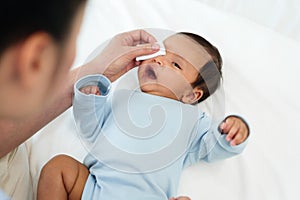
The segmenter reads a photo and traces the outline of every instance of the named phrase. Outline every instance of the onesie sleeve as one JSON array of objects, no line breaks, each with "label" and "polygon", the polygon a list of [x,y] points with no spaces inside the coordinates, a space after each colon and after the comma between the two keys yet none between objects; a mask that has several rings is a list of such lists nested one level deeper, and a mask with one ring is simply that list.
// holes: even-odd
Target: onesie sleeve
[{"label": "onesie sleeve", "polygon": [[[73,113],[77,130],[82,138],[83,138],[88,142],[94,142],[101,130],[103,124],[105,120],[105,117],[109,111],[109,106],[107,106],[107,101],[109,93],[110,93],[111,83],[108,78],[102,75],[89,75],[82,78],[75,83],[74,88],[73,111]],[[80,88],[90,85],[97,85],[101,91],[101,95],[87,94],[80,92]]]},{"label": "onesie sleeve", "polygon": [[1,189],[0,190],[0,199],[5,200],[9,200],[9,199],[6,195],[5,193],[4,195],[4,191],[3,193]]},{"label": "onesie sleeve", "polygon": [[188,166],[197,162],[203,160],[207,162],[211,162],[228,158],[239,154],[243,151],[247,144],[249,136],[244,142],[240,144],[235,146],[231,146],[229,142],[226,139],[226,134],[221,134],[220,129],[219,131],[219,126],[221,122],[215,122],[211,120],[208,116],[204,114],[200,117],[195,126],[194,131],[197,131],[196,137],[194,139],[191,143],[191,145],[186,156],[184,165]]}]

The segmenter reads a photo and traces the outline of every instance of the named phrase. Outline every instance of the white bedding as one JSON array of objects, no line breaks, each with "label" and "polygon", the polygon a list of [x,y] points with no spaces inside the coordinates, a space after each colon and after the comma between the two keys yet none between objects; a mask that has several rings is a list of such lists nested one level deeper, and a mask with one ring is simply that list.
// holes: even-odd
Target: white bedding
[{"label": "white bedding", "polygon": [[[182,177],[179,193],[190,196],[194,200],[215,200],[219,199],[244,200],[296,200],[300,199],[299,187],[300,183],[300,147],[297,143],[300,139],[300,133],[297,125],[300,118],[300,95],[297,88],[300,84],[298,76],[300,72],[299,56],[300,46],[296,39],[290,38],[257,23],[242,17],[210,7],[200,1],[192,0],[138,0],[116,0],[106,1],[92,0],[88,3],[82,28],[78,40],[78,49],[74,67],[83,64],[87,57],[97,46],[117,33],[139,28],[159,28],[177,31],[188,31],[200,34],[217,46],[222,54],[224,62],[224,81],[226,113],[231,114],[240,114],[249,122],[251,130],[251,138],[249,144],[243,154],[234,158],[211,164],[201,163],[185,170]],[[58,153],[66,153],[81,161],[86,153],[76,134],[71,110],[68,110],[47,126],[26,143],[30,153],[29,158],[34,189],[36,186],[40,170],[46,161]],[[300,15],[288,20],[300,19]],[[298,20],[293,24],[298,24]]]}]

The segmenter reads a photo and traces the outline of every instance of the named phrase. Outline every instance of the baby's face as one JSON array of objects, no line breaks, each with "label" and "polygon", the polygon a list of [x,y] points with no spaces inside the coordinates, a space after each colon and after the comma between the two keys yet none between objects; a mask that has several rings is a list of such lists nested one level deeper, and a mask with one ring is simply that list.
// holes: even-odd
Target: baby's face
[{"label": "baby's face", "polygon": [[196,80],[200,67],[204,65],[209,59],[209,57],[204,48],[188,37],[184,35],[173,35],[167,38],[164,42],[166,50],[166,56],[160,56],[143,61],[140,66],[138,72],[139,83],[142,91],[147,93],[165,97],[181,101],[187,95],[193,91],[191,84]]}]

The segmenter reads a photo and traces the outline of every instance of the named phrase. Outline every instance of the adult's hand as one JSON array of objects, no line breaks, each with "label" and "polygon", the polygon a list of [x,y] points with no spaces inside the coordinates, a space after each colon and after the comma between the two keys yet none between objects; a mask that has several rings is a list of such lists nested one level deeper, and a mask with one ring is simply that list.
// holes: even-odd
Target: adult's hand
[{"label": "adult's hand", "polygon": [[135,30],[128,32],[122,33],[115,36],[98,56],[86,65],[92,65],[89,67],[98,67],[102,68],[101,72],[113,82],[117,79],[122,75],[140,63],[135,61],[135,59],[138,56],[154,53],[159,50],[159,45],[155,43],[156,39],[150,34],[143,30]]}]

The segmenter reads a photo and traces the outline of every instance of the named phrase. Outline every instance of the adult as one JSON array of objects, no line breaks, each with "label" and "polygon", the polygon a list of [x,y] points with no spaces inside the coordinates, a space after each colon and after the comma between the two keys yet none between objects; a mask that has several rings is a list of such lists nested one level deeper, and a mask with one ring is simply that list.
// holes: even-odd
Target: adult
[{"label": "adult", "polygon": [[[0,32],[0,189],[0,197],[3,198],[4,193],[12,199],[32,199],[29,172],[29,166],[27,158],[27,151],[23,142],[29,138],[45,125],[71,106],[74,82],[83,76],[89,74],[103,74],[113,81],[136,65],[135,57],[146,54],[154,53],[159,47],[154,44],[155,38],[143,30],[137,30],[120,34],[114,37],[101,54],[88,64],[70,71],[70,67],[73,62],[75,54],[76,39],[79,31],[84,12],[86,0],[51,0],[47,1],[33,0],[23,1],[22,0],[2,1],[0,9],[0,20],[3,28]],[[15,163],[22,164],[23,172],[16,172]]]}]

